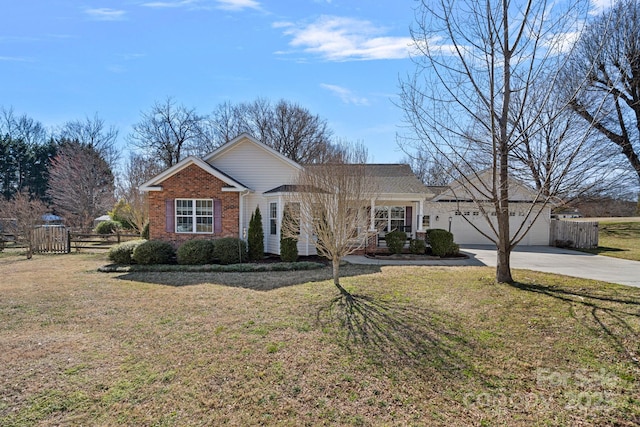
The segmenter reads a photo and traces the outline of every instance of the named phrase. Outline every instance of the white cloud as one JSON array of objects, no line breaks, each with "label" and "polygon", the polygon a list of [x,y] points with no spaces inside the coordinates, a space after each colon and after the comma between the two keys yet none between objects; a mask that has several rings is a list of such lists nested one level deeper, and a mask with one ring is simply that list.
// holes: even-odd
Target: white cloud
[{"label": "white cloud", "polygon": [[408,58],[413,42],[410,37],[401,37],[387,36],[384,29],[375,26],[369,21],[357,19],[333,16],[322,16],[314,22],[303,26],[284,22],[277,22],[273,24],[273,28],[284,28],[284,34],[293,37],[289,44],[292,48],[301,48],[304,52],[316,54],[327,60],[334,61],[365,60],[394,59]]},{"label": "white cloud", "polygon": [[119,10],[107,8],[98,8],[94,9],[86,9],[85,12],[88,15],[93,19],[103,21],[117,21],[125,19],[126,12],[123,10]]},{"label": "white cloud", "polygon": [[600,14],[613,5],[614,1],[612,0],[591,0],[591,9],[590,14],[594,15],[598,15]]},{"label": "white cloud", "polygon": [[370,105],[367,98],[361,97],[356,96],[352,91],[346,88],[340,86],[329,84],[324,83],[320,86],[328,90],[341,99],[343,103],[364,106]]},{"label": "white cloud", "polygon": [[234,11],[238,11],[246,9],[255,9],[257,10],[261,8],[259,2],[252,0],[217,0],[219,10],[220,9]]},{"label": "white cloud", "polygon": [[0,61],[3,62],[32,62],[32,59],[31,59],[24,57],[14,57],[4,56],[0,56]]},{"label": "white cloud", "polygon": [[212,5],[210,1],[194,0],[184,0],[170,1],[155,1],[143,3],[142,6],[154,8],[185,8],[198,10],[207,9],[213,9],[213,8],[231,11],[241,11],[245,9],[260,9],[260,3],[254,0],[214,0]]}]

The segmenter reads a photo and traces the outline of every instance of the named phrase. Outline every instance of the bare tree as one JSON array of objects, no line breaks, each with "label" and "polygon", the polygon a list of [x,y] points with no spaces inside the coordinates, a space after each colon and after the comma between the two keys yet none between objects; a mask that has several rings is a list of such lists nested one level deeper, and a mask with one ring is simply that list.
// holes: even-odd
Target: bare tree
[{"label": "bare tree", "polygon": [[5,109],[4,107],[0,109],[0,135],[8,135],[13,139],[22,141],[29,146],[42,144],[46,144],[49,135],[43,124],[25,115],[17,116],[14,112],[13,108]]},{"label": "bare tree", "polygon": [[[540,132],[546,124],[534,124],[525,114],[537,117],[545,104],[538,105],[530,102],[531,90],[542,79],[556,80],[557,74],[548,71],[561,69],[563,51],[567,49],[566,35],[579,30],[578,22],[586,16],[588,1],[554,3],[534,0],[510,1],[471,0],[454,2],[422,0],[416,12],[416,26],[412,31],[416,51],[416,73],[401,83],[401,104],[411,136],[408,141],[430,152],[441,154],[448,162],[447,170],[458,176],[458,183],[474,198],[494,234],[483,234],[494,242],[497,248],[496,280],[500,282],[511,282],[510,253],[528,231],[526,219],[514,234],[510,228],[510,161],[516,148],[523,144],[523,129],[530,135]],[[541,212],[532,205],[525,216],[535,220]],[[533,202],[545,202],[549,199],[540,192]],[[488,171],[490,180],[480,179]],[[496,225],[490,219],[495,211]]]},{"label": "bare tree", "polygon": [[139,187],[154,176],[161,172],[162,168],[158,162],[152,159],[147,158],[140,154],[132,152],[125,166],[119,181],[118,196],[127,203],[128,208],[120,213],[141,233],[142,233],[149,219],[149,209],[147,195],[139,190]]},{"label": "bare tree", "polygon": [[259,98],[252,102],[233,105],[228,102],[220,104],[214,112],[206,120],[205,132],[209,141],[208,146],[212,149],[227,142],[243,132],[249,133],[277,151],[295,161],[302,164],[317,163],[331,159],[336,149],[331,141],[332,133],[325,120],[316,115],[311,114],[307,109],[297,104],[285,100],[281,100],[274,104],[263,98]]},{"label": "bare tree", "polygon": [[436,153],[435,156],[430,156],[424,151],[417,151],[416,153],[410,154],[406,154],[405,157],[400,160],[400,163],[404,163],[409,165],[416,176],[427,186],[444,186],[450,183],[451,177],[451,173],[445,169],[447,164],[446,159],[443,159],[441,154]]},{"label": "bare tree", "polygon": [[637,176],[640,184],[640,2],[636,0],[619,0],[611,8],[591,23],[579,40],[568,70],[569,77],[576,76],[586,79],[587,84],[582,87],[577,97],[571,99],[571,106],[576,113],[599,132],[622,153]]},{"label": "bare tree", "polygon": [[61,140],[72,141],[76,141],[85,146],[92,147],[109,165],[112,169],[116,167],[120,157],[120,152],[117,145],[118,130],[112,126],[107,127],[104,121],[96,114],[92,119],[87,117],[84,121],[80,120],[70,121],[64,124],[58,133]]},{"label": "bare tree", "polygon": [[0,204],[0,221],[2,224],[3,231],[14,235],[17,241],[27,245],[27,258],[31,259],[33,252],[33,232],[36,226],[42,222],[42,217],[46,212],[47,208],[45,204],[37,198],[33,198],[29,196],[28,191],[19,191],[10,200]]},{"label": "bare tree", "polygon": [[85,228],[90,227],[96,217],[105,213],[114,205],[114,177],[108,164],[93,147],[74,142],[63,142],[51,165],[48,193],[56,210],[68,221],[73,225]]},{"label": "bare tree", "polygon": [[202,154],[199,145],[203,136],[202,127],[202,120],[195,110],[177,104],[172,98],[168,97],[162,102],[155,102],[148,112],[143,112],[141,120],[133,126],[133,131],[129,136],[129,140],[133,145],[141,150],[149,157],[155,157],[161,161],[164,167],[170,167],[176,164],[191,152]]},{"label": "bare tree", "polygon": [[331,163],[308,165],[299,175],[296,181],[297,191],[291,197],[289,202],[292,215],[288,216],[292,220],[282,224],[282,237],[298,239],[303,235],[314,237],[316,249],[319,254],[331,260],[332,264],[334,285],[346,296],[350,295],[340,284],[340,262],[343,257],[362,248],[367,242],[370,216],[366,209],[377,196],[376,188],[367,175],[365,164],[367,157],[367,153],[363,146],[354,146],[343,150],[345,154],[344,160],[350,163]]}]

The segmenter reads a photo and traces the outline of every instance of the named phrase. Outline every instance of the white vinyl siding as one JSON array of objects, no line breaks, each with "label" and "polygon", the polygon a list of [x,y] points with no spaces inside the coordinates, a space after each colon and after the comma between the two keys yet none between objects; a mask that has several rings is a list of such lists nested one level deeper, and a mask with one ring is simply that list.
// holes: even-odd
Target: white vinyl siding
[{"label": "white vinyl siding", "polygon": [[209,161],[212,165],[248,187],[258,194],[271,190],[282,185],[294,183],[299,172],[298,168],[249,141],[245,140],[223,153],[219,157],[215,157]]}]

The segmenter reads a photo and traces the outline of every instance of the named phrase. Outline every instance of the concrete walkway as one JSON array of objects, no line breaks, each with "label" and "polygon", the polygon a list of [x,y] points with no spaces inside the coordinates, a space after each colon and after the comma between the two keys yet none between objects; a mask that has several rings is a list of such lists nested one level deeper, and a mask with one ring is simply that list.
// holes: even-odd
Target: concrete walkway
[{"label": "concrete walkway", "polygon": [[[545,246],[518,246],[511,254],[511,268],[526,269],[621,284],[631,286],[640,287],[640,262],[589,254],[581,252]],[[345,261],[356,264],[385,265],[460,266],[496,266],[496,247],[484,245],[461,246],[461,251],[469,256],[469,259],[453,260],[434,260],[414,261],[373,259],[362,256],[351,256],[345,257]]]}]

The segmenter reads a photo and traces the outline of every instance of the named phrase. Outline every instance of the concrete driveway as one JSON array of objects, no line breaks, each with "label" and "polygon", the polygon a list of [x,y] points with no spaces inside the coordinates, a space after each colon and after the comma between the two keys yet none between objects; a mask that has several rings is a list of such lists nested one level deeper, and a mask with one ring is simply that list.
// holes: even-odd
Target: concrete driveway
[{"label": "concrete driveway", "polygon": [[[640,288],[640,262],[589,254],[581,252],[545,246],[518,246],[511,254],[511,268],[526,269],[621,284]],[[357,264],[385,265],[460,266],[488,266],[495,267],[497,259],[495,246],[487,245],[465,245],[461,247],[461,251],[470,257],[466,259],[436,260],[385,260],[378,258],[374,259],[356,255],[345,256],[345,261]]]},{"label": "concrete driveway", "polygon": [[[640,287],[640,262],[589,254],[581,252],[545,246],[518,246],[511,254],[511,268],[525,269],[609,282],[631,286]],[[476,245],[465,245],[460,249],[481,264],[496,267],[496,250],[494,246]]]}]

